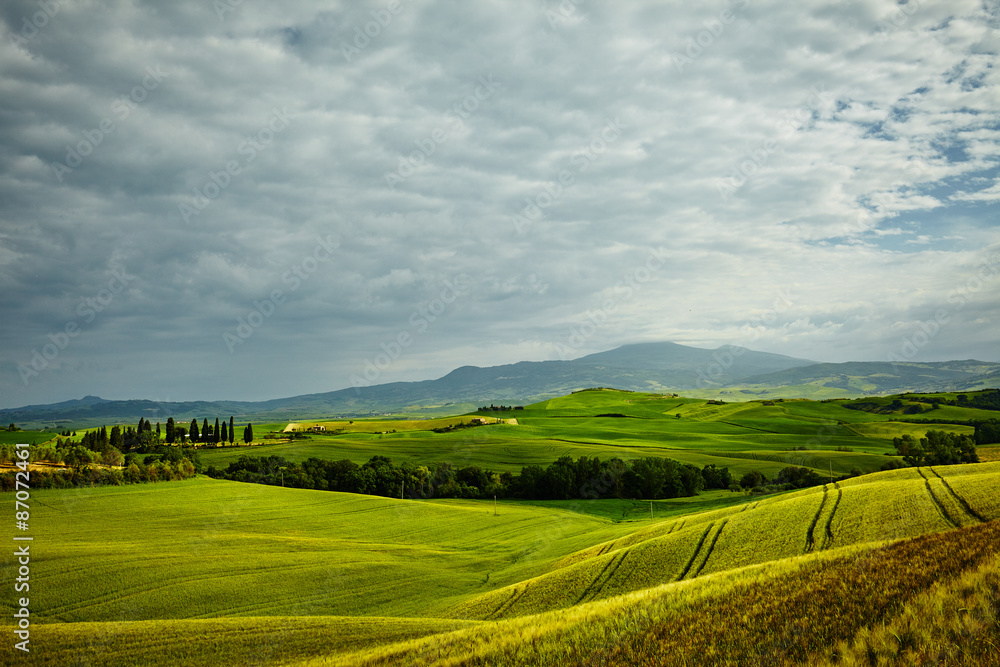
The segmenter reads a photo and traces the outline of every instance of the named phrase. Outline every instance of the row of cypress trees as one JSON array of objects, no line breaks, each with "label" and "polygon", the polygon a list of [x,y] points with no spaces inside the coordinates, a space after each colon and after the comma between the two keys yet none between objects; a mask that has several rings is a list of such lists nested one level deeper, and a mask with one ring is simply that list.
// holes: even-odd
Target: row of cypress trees
[{"label": "row of cypress trees", "polygon": [[[199,430],[198,421],[195,417],[188,428],[181,425],[177,425],[172,417],[167,420],[165,438],[166,443],[170,444],[183,439],[184,434],[188,436],[188,441],[192,443],[217,443],[224,442],[235,443],[235,427],[232,415],[228,421],[228,426],[226,421],[221,422],[216,418],[214,428],[209,425],[207,418],[203,422],[200,432]],[[253,441],[253,435],[252,424],[248,424],[243,430],[243,441],[248,443]]]}]

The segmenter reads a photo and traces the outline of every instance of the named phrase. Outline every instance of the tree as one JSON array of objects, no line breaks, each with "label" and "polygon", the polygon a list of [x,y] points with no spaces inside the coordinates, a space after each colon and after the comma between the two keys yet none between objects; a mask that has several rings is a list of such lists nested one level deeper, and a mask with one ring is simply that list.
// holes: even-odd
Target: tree
[{"label": "tree", "polygon": [[545,498],[560,500],[570,499],[576,496],[577,487],[576,482],[576,466],[570,456],[563,456],[546,468],[543,480]]},{"label": "tree", "polygon": [[244,439],[245,443],[250,444],[253,440],[253,435],[252,424],[248,424],[244,432]]},{"label": "tree", "polygon": [[157,421],[155,431],[157,441],[161,438],[161,426],[159,422],[158,423]]},{"label": "tree", "polygon": [[908,465],[914,466],[933,465],[945,465],[961,463],[975,463],[979,461],[975,447],[976,441],[970,436],[931,430],[926,433],[926,437],[922,438],[918,442],[909,434],[893,439],[893,443],[898,453]]},{"label": "tree", "polygon": [[904,462],[912,466],[919,466],[922,462],[924,458],[924,450],[913,436],[909,434],[905,434],[901,437],[897,437],[893,439],[893,444],[898,454],[903,457]]},{"label": "tree", "polygon": [[[115,425],[112,429],[109,441],[109,447],[121,451],[124,447],[124,440],[119,426]],[[103,447],[100,451],[106,451]]]},{"label": "tree", "polygon": [[229,440],[229,437],[227,427],[227,422],[223,421],[221,428],[222,428],[221,433],[219,440],[220,442],[224,443]]},{"label": "tree", "polygon": [[144,476],[143,472],[135,462],[132,462],[126,469],[124,473],[124,479],[129,483],[137,483],[143,481]]},{"label": "tree", "polygon": [[101,462],[108,466],[121,466],[123,458],[121,453],[118,449],[110,448],[101,455]]},{"label": "tree", "polygon": [[804,488],[812,486],[817,486],[824,483],[825,479],[816,472],[803,467],[790,466],[779,471],[774,481],[778,484],[787,484],[797,488]]},{"label": "tree", "polygon": [[218,417],[216,417],[214,430],[213,435],[213,443],[219,443],[220,439],[220,425]]},{"label": "tree", "polygon": [[191,443],[199,442],[199,433],[197,419],[193,418],[191,423],[189,431],[189,438]]},{"label": "tree", "polygon": [[90,465],[93,461],[93,454],[88,450],[80,446],[72,446],[63,457],[63,462],[78,472],[85,466]]},{"label": "tree", "polygon": [[704,488],[711,489],[728,489],[734,482],[733,478],[728,468],[719,469],[713,464],[708,464],[702,470],[702,475],[704,479]]},{"label": "tree", "polygon": [[744,474],[739,483],[742,488],[747,489],[763,485],[766,481],[766,479],[760,471],[752,470]]},{"label": "tree", "polygon": [[167,443],[171,445],[174,441],[175,437],[174,429],[175,431],[175,423],[173,417],[167,419],[165,437]]},{"label": "tree", "polygon": [[206,417],[203,422],[202,431],[201,435],[202,441],[207,443],[209,440],[209,426]]},{"label": "tree", "polygon": [[625,476],[625,496],[648,499],[667,498],[679,497],[681,488],[680,481],[677,476],[677,465],[675,461],[668,459],[656,457],[647,457],[633,461]]},{"label": "tree", "polygon": [[233,444],[235,438],[235,434],[233,418],[231,415],[229,422],[229,440],[230,444]]},{"label": "tree", "polygon": [[985,420],[976,424],[974,437],[977,445],[982,445],[1000,443],[1000,420],[994,419]]}]

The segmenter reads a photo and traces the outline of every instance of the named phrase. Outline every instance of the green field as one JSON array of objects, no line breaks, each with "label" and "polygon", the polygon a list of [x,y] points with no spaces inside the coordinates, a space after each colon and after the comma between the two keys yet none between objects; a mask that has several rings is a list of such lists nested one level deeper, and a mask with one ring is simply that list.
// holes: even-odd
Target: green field
[{"label": "green field", "polygon": [[[198,478],[183,482],[34,492],[31,601],[39,652],[44,645],[51,664],[71,664],[85,654],[95,664],[129,664],[126,650],[138,650],[152,632],[154,664],[205,664],[233,649],[265,653],[263,665],[375,649],[379,645],[529,615],[606,601],[611,603],[656,587],[797,557],[819,558],[868,545],[965,526],[1000,517],[1000,464],[898,470],[763,499],[721,495],[674,505],[655,504],[661,518],[617,521],[623,501],[590,501],[590,510],[558,504],[501,502],[495,516],[492,503],[460,500],[406,501],[339,493],[288,489]],[[16,564],[5,554],[2,565],[7,573]],[[3,602],[7,618],[14,610],[9,597]]]},{"label": "green field", "polygon": [[54,438],[57,434],[41,431],[21,431],[9,432],[4,430],[0,432],[0,445],[9,444],[25,443],[32,444],[41,444]]},{"label": "green field", "polygon": [[[736,475],[758,469],[770,478],[787,465],[807,467],[822,473],[845,474],[856,468],[864,472],[877,471],[894,452],[889,433],[920,433],[932,427],[901,424],[880,429],[865,424],[891,422],[893,415],[879,415],[842,408],[838,403],[801,400],[778,401],[769,406],[760,401],[714,405],[705,400],[608,390],[585,391],[527,406],[523,410],[475,414],[431,421],[357,420],[350,422],[305,422],[293,425],[300,430],[321,423],[331,430],[288,443],[267,442],[251,447],[208,449],[201,453],[203,464],[222,468],[242,455],[278,455],[296,463],[309,458],[348,459],[360,465],[376,454],[389,457],[397,464],[408,462],[419,465],[442,461],[458,466],[474,465],[500,472],[517,472],[526,465],[548,465],[561,456],[634,459],[649,456],[663,456],[701,467],[708,464],[729,468]],[[473,421],[476,417],[516,419],[517,424],[490,424],[438,434],[429,429]],[[937,428],[958,432],[971,432],[970,426],[941,426]]]},{"label": "green field", "polygon": [[[972,434],[972,426],[900,423],[901,414],[877,414],[844,408],[838,401],[785,400],[711,404],[707,400],[609,390],[588,390],[526,406],[523,410],[473,414],[433,420],[362,420],[332,422],[312,421],[293,424],[299,431],[319,423],[331,430],[324,433],[309,433],[306,439],[289,442],[268,441],[249,447],[206,449],[200,454],[204,464],[221,468],[245,454],[260,456],[277,455],[296,463],[312,457],[335,460],[346,459],[362,465],[374,455],[386,456],[398,464],[424,465],[441,461],[460,467],[474,465],[499,472],[517,473],[526,465],[546,466],[562,456],[634,459],[650,456],[662,456],[701,467],[708,464],[729,468],[737,476],[756,469],[770,478],[787,465],[808,467],[822,474],[845,474],[855,469],[865,472],[878,471],[894,453],[891,438],[907,434],[919,436],[931,429]],[[944,406],[932,413],[943,419],[972,419],[996,416],[988,411]],[[436,434],[430,429],[470,422],[476,418],[516,420],[517,424],[491,424]],[[280,431],[287,425],[268,425],[269,430]]]},{"label": "green field", "polygon": [[[720,491],[654,502],[622,499],[562,501],[407,500],[249,484],[200,477],[158,484],[31,491],[31,656],[18,665],[425,664],[527,665],[671,663],[676,652],[690,664],[713,664],[703,631],[687,645],[677,640],[724,609],[755,610],[763,588],[778,610],[804,604],[799,591],[832,591],[830,576],[859,582],[820,607],[845,610],[853,590],[863,590],[875,562],[897,563],[910,540],[953,535],[927,545],[958,559],[946,565],[906,557],[878,577],[907,576],[899,586],[859,593],[859,610],[880,594],[888,600],[873,617],[830,612],[831,634],[809,640],[813,648],[844,640],[881,651],[888,636],[876,627],[903,628],[896,604],[909,599],[928,607],[972,609],[976,603],[965,590],[992,590],[1000,513],[1000,462],[880,471],[826,485],[766,496]],[[495,416],[519,422],[437,433],[427,430],[469,421],[477,414],[432,421],[357,420],[342,432],[290,442],[201,450],[203,462],[218,466],[241,455],[275,453],[297,461],[312,456],[366,461],[375,454],[422,463],[440,460],[515,471],[530,463],[546,465],[560,455],[633,458],[652,455],[772,474],[786,465],[804,465],[820,472],[875,469],[889,458],[892,437],[926,428],[901,422],[898,414],[875,414],[807,400],[713,404],[704,400],[616,391],[585,391]],[[764,617],[743,616],[745,632],[773,632],[774,610]],[[788,664],[815,664],[830,656],[801,649]],[[7,582],[13,580],[18,565],[9,548],[0,561]],[[962,637],[994,641],[980,627],[961,626]],[[728,634],[718,645],[751,652],[768,647],[735,644]],[[11,593],[2,603],[8,627],[16,607]],[[949,588],[950,576],[962,578],[964,589]],[[281,431],[285,424],[268,424],[259,431]],[[969,426],[939,426],[967,434]]]}]

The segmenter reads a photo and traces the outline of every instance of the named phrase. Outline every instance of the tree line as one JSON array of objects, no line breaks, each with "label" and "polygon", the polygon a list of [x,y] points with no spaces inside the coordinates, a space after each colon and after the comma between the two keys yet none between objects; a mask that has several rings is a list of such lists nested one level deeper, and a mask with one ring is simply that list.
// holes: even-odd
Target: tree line
[{"label": "tree line", "polygon": [[237,481],[405,498],[513,498],[547,500],[567,500],[581,498],[627,498],[660,499],[692,496],[707,488],[732,488],[735,483],[729,470],[711,464],[702,468],[663,458],[644,458],[629,462],[615,458],[603,461],[596,457],[562,457],[548,466],[531,465],[523,467],[519,473],[499,473],[473,465],[458,467],[446,462],[418,465],[407,462],[396,466],[388,457],[375,456],[362,465],[346,460],[333,461],[311,458],[297,464],[278,456],[256,457],[244,455],[224,469],[208,468],[205,473],[212,477]]},{"label": "tree line", "polygon": [[[165,429],[157,422],[154,427],[148,419],[140,419],[135,427],[115,425],[109,430],[106,425],[86,432],[78,440],[74,440],[76,433],[70,430],[62,431],[54,444],[32,446],[31,461],[67,465],[65,470],[31,470],[32,488],[64,488],[85,485],[113,485],[186,479],[201,471],[197,451],[191,444],[234,442],[235,427],[232,416],[227,423],[216,418],[214,428],[205,418],[199,430],[198,420],[193,418],[190,427],[176,424],[172,417],[167,420]],[[0,474],[0,492],[14,489],[14,473]],[[0,463],[14,462],[13,447],[0,445]],[[247,424],[243,431],[243,441],[248,444],[254,440],[252,424]]]},{"label": "tree line", "polygon": [[902,456],[905,463],[911,466],[922,466],[945,465],[964,463],[978,463],[979,459],[975,448],[976,440],[970,436],[931,430],[926,432],[926,437],[917,439],[908,434],[893,439],[893,444],[898,454]]}]

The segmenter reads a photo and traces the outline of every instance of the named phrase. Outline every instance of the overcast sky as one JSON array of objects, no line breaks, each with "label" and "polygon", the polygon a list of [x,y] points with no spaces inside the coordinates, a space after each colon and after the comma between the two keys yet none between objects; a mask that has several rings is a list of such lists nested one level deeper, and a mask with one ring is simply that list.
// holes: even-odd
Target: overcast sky
[{"label": "overcast sky", "polygon": [[7,0],[0,7],[0,408],[77,398],[266,399],[381,382],[435,378],[458,366],[572,358],[634,342],[666,340],[709,348],[730,344],[824,361],[1000,359],[997,330],[1000,319],[1000,71],[1000,10],[995,0],[909,0],[646,2],[512,0],[467,2],[188,0],[167,2]]}]

